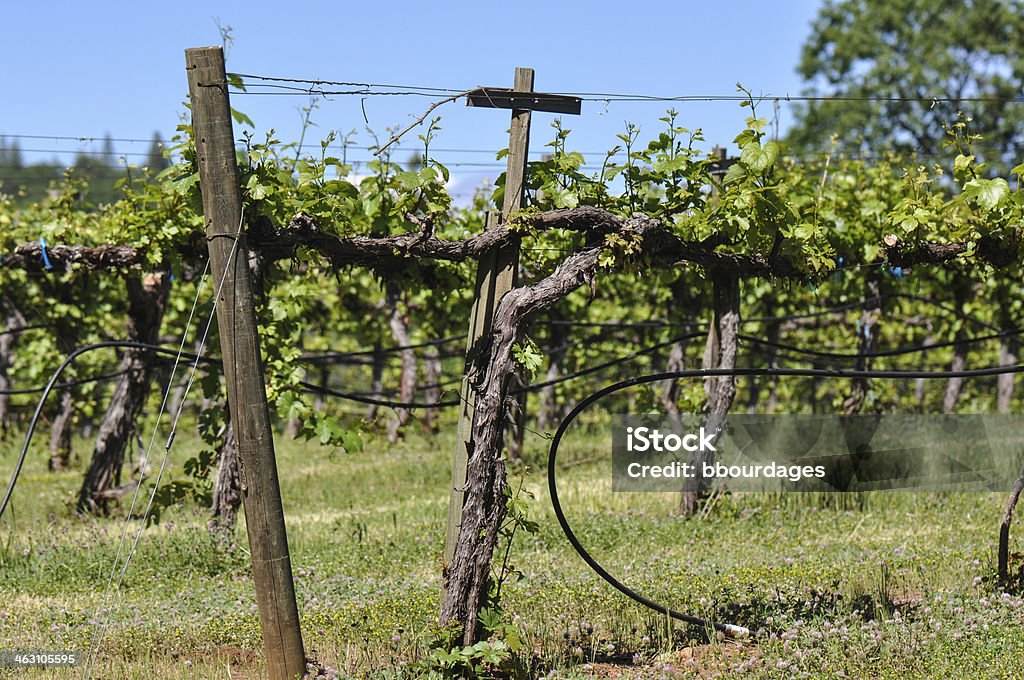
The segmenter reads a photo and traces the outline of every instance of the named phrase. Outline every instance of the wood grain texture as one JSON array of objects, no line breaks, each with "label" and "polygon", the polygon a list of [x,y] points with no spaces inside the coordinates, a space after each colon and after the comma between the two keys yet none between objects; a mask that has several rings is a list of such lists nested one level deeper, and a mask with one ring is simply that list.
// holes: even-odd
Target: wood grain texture
[{"label": "wood grain texture", "polygon": [[192,104],[193,124],[213,282],[223,286],[218,299],[217,316],[228,400],[240,467],[240,480],[268,672],[271,680],[290,680],[305,675],[306,665],[296,603],[267,399],[245,233],[242,229],[242,207],[222,48],[186,49],[186,65]]}]

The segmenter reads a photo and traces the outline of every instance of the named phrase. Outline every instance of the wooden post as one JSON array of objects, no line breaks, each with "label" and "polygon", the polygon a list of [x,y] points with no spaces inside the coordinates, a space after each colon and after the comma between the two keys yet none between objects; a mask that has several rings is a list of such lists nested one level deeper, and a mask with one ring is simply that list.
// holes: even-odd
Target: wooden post
[{"label": "wooden post", "polygon": [[[453,459],[453,470],[443,563],[445,573],[453,557],[460,527],[465,492],[466,474],[475,405],[474,378],[470,373],[479,341],[490,332],[494,310],[499,299],[515,285],[519,260],[519,243],[517,241],[501,249],[495,249],[481,257],[478,262],[474,299],[467,339],[466,372],[461,386],[462,404],[458,421],[456,447]],[[522,207],[523,191],[526,171],[531,113],[530,109],[512,108],[505,188],[501,220]],[[534,70],[529,68],[517,68],[515,72],[514,92],[533,92]],[[488,214],[486,227],[492,226],[493,215]]]},{"label": "wooden post", "polygon": [[236,156],[222,47],[188,48],[185,53],[204,212],[215,291],[223,283],[217,305],[218,326],[230,414],[238,448],[239,469],[257,600],[270,679],[291,680],[305,675],[305,662],[284,520],[266,392],[245,235],[241,229],[242,213]]}]

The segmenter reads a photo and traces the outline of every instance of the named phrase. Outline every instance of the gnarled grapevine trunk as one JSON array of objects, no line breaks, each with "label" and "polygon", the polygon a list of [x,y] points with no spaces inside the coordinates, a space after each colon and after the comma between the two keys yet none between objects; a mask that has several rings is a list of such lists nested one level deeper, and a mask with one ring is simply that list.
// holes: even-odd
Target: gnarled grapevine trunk
[{"label": "gnarled grapevine trunk", "polygon": [[517,366],[511,347],[520,337],[529,314],[545,310],[591,278],[597,266],[599,247],[592,247],[571,256],[559,265],[552,274],[532,286],[513,289],[502,297],[496,309],[488,348],[477,355],[471,372],[482,376],[477,392],[471,438],[467,445],[469,457],[467,467],[466,490],[459,533],[451,563],[445,574],[446,589],[439,618],[442,625],[457,624],[462,632],[463,644],[472,645],[480,636],[478,613],[486,601],[491,562],[506,509],[506,470],[501,448],[503,423],[507,415],[510,383]]},{"label": "gnarled grapevine trunk", "polygon": [[[736,365],[740,316],[740,291],[739,278],[734,272],[712,271],[711,276],[713,300],[713,318],[706,345],[703,363],[704,368],[734,369]],[[706,398],[706,415],[703,426],[710,432],[717,432],[722,426],[736,396],[736,380],[734,375],[706,377],[704,383]],[[707,483],[698,475],[686,480],[678,511],[681,516],[689,517],[695,514],[701,497],[707,492]],[[701,470],[703,464],[711,462],[709,452],[697,451],[693,461],[697,470]]]},{"label": "gnarled grapevine trunk", "polygon": [[7,371],[13,360],[13,353],[19,331],[27,325],[24,317],[13,300],[6,295],[0,295],[0,313],[3,317],[2,335],[0,333],[0,439],[5,438],[8,430],[10,413],[10,395],[4,392],[11,389],[10,379]]},{"label": "gnarled grapevine trunk", "polygon": [[219,461],[213,490],[211,508],[212,516],[208,526],[212,533],[226,536],[231,532],[235,524],[238,510],[241,504],[241,490],[238,465],[238,448],[230,418],[226,416],[227,423],[219,453]]},{"label": "gnarled grapevine trunk", "polygon": [[[141,411],[149,391],[152,374],[152,353],[141,349],[130,348],[125,350],[120,368],[126,372],[119,378],[109,405],[100,427],[92,459],[79,494],[78,512],[109,513],[109,501],[118,495],[122,468],[126,449],[135,430],[135,422]],[[145,343],[153,343],[157,341],[169,290],[169,277],[165,274],[149,274],[143,279],[133,276],[126,278],[128,305],[127,336],[129,340]]]}]

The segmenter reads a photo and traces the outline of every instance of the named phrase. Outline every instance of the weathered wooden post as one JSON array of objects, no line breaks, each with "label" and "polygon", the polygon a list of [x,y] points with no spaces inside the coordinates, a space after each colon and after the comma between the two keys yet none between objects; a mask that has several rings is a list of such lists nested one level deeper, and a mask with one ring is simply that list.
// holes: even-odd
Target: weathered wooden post
[{"label": "weathered wooden post", "polygon": [[245,235],[242,229],[242,207],[223,52],[220,47],[186,49],[186,64],[192,107],[192,118],[213,280],[220,293],[217,306],[218,326],[230,414],[237,443],[241,485],[257,600],[269,675],[274,680],[291,680],[305,675],[305,662],[284,520],[266,392]]},{"label": "weathered wooden post", "polygon": [[[517,240],[504,248],[492,250],[479,259],[475,288],[475,296],[467,339],[466,370],[461,389],[462,403],[458,424],[443,564],[446,573],[451,561],[459,532],[465,495],[466,473],[475,407],[474,378],[471,371],[482,338],[490,333],[494,311],[500,298],[515,285],[519,259],[519,245]],[[581,107],[580,99],[533,92],[534,74],[533,68],[516,68],[513,89],[481,88],[467,94],[467,104],[476,107],[512,109],[505,188],[502,210],[502,221],[522,206],[529,138],[531,110],[579,115]],[[493,226],[494,215],[488,215],[487,227]]]}]

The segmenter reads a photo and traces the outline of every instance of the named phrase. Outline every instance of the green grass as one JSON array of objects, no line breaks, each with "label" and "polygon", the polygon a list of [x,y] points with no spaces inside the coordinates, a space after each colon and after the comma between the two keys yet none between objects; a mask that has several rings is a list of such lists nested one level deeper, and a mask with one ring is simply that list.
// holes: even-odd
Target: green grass
[{"label": "green grass", "polygon": [[[813,496],[734,495],[721,497],[707,521],[674,518],[674,494],[612,494],[604,440],[587,433],[563,447],[559,483],[561,503],[575,532],[604,568],[641,593],[681,611],[749,626],[758,634],[739,643],[670,621],[636,604],[602,581],[573,551],[554,520],[541,467],[545,443],[538,438],[528,456],[537,469],[526,479],[540,533],[517,538],[511,558],[526,577],[503,590],[504,606],[526,645],[517,662],[524,676],[587,677],[769,677],[1024,677],[1024,608],[1020,597],[994,588],[995,542],[1003,496],[986,494],[875,494],[842,500]],[[103,599],[123,525],[124,508],[112,519],[79,519],[70,511],[82,470],[46,473],[43,454],[34,452],[15,495],[15,508],[0,527],[0,649],[90,650],[109,604],[109,622],[96,657],[94,678],[262,678],[260,634],[243,524],[230,545],[208,537],[203,509],[175,508],[165,512],[160,525],[146,529],[120,590]],[[343,677],[414,677],[411,667],[426,655],[440,600],[440,563],[450,470],[451,436],[425,440],[417,435],[394,447],[370,438],[365,452],[350,456],[278,437],[278,460],[307,653]],[[30,677],[79,677],[82,671],[34,671]],[[14,444],[4,447],[0,461],[9,471],[16,452]],[[181,435],[175,469],[192,452]]]}]

